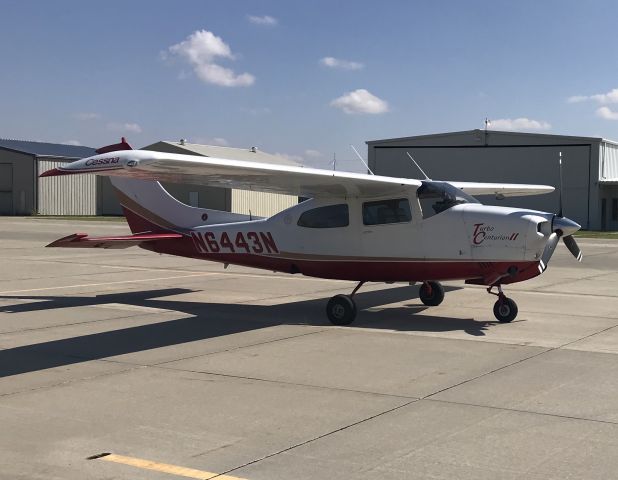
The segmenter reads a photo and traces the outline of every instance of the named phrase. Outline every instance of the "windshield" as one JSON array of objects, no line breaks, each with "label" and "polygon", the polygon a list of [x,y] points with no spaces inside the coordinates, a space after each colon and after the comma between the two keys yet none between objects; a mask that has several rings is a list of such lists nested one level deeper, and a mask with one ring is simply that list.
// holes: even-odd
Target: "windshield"
[{"label": "windshield", "polygon": [[446,182],[422,181],[422,185],[418,188],[417,193],[424,219],[425,219],[440,213],[456,205],[470,203],[480,203],[475,198]]}]

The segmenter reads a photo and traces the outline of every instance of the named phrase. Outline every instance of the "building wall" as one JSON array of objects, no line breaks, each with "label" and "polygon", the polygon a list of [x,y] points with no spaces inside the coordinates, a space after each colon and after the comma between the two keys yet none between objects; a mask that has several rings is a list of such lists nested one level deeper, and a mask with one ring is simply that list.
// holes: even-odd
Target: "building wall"
[{"label": "building wall", "polygon": [[232,200],[231,211],[235,213],[246,214],[262,217],[269,217],[277,213],[294,205],[298,204],[298,197],[296,196],[278,194],[261,192],[256,192],[245,190],[233,189],[231,193]]},{"label": "building wall", "polygon": [[[97,207],[96,179],[94,175],[69,175],[38,178],[38,213],[42,215],[96,215]],[[38,158],[38,175],[47,170],[66,165],[67,161]]]},{"label": "building wall", "polygon": [[35,171],[35,162],[33,156],[26,154],[0,149],[0,175],[2,175],[2,179],[0,179],[0,215],[30,215],[36,211],[36,196],[35,186],[36,182]]},{"label": "building wall", "polygon": [[[231,205],[231,193],[229,189],[192,184],[183,184],[161,183],[168,192],[180,201],[186,204],[190,204],[191,197],[195,198],[197,193],[198,205],[191,205],[206,208],[226,211],[230,211]],[[159,142],[144,149],[149,150],[171,153],[190,154],[187,151],[164,142]]]},{"label": "building wall", "polygon": [[[618,185],[602,185],[600,189],[600,200],[601,206],[599,207],[600,217],[600,229],[618,231]],[[603,210],[603,203],[605,204],[605,208]]]},{"label": "building wall", "polygon": [[[191,199],[197,196],[200,204],[194,206],[219,210],[230,211],[234,213],[251,214],[262,217],[268,217],[298,203],[298,197],[294,196],[244,190],[194,185],[186,185],[165,183],[164,187],[177,199],[186,204],[192,204]],[[159,142],[144,148],[156,151],[184,154],[197,154],[179,146],[170,144],[166,142]]]},{"label": "building wall", "polygon": [[[562,152],[564,174],[563,209],[565,215],[581,224],[585,228],[595,228],[596,220],[590,214],[590,199],[597,199],[590,190],[590,185],[592,145],[573,144],[569,145],[535,145],[527,138],[527,145],[515,146],[506,144],[484,146],[482,137],[479,145],[474,143],[480,140],[464,138],[471,145],[458,145],[465,140],[461,138],[434,138],[432,143],[423,138],[424,145],[412,145],[404,146],[387,142],[370,146],[370,165],[375,174],[413,178],[422,178],[421,174],[405,153],[410,153],[432,179],[467,181],[545,184],[559,187],[558,153]],[[526,197],[517,197],[497,200],[493,197],[478,197],[482,203],[527,208],[553,212],[558,212],[559,197],[557,191],[551,194]],[[452,147],[441,145],[443,140]]]}]

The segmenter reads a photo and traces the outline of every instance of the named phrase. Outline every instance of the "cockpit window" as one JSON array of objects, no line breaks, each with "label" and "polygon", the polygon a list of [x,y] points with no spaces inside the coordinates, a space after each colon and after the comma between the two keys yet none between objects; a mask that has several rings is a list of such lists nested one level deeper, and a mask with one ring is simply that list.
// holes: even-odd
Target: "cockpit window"
[{"label": "cockpit window", "polygon": [[424,219],[434,216],[456,205],[468,203],[480,203],[475,198],[446,182],[423,181],[421,186],[418,188],[417,193]]},{"label": "cockpit window", "polygon": [[349,209],[347,204],[338,204],[336,205],[332,205],[314,208],[306,211],[302,213],[297,223],[298,226],[310,228],[331,228],[344,227],[349,225]]},{"label": "cockpit window", "polygon": [[403,198],[401,199],[389,199],[363,203],[363,225],[374,225],[398,223],[407,222],[411,222],[411,213],[408,199]]}]

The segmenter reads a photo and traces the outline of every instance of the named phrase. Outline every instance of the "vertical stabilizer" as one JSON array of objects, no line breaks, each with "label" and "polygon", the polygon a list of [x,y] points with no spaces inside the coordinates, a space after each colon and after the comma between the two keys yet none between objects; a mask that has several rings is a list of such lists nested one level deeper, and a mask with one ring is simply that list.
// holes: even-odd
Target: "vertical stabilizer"
[{"label": "vertical stabilizer", "polygon": [[250,216],[221,211],[189,206],[179,201],[169,194],[159,182],[124,178],[111,176],[110,179],[129,225],[133,233],[154,232],[166,232],[173,231],[182,233],[200,226],[212,224],[232,223],[250,220]]}]

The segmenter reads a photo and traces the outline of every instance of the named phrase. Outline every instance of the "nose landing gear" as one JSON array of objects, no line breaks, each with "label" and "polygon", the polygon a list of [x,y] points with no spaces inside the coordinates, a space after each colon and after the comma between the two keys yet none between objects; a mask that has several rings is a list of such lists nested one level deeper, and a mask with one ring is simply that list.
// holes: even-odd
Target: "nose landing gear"
[{"label": "nose landing gear", "polygon": [[498,293],[491,292],[495,285],[491,285],[487,290],[488,293],[498,296],[498,299],[495,303],[493,309],[494,315],[499,322],[504,323],[508,323],[512,321],[516,318],[518,311],[517,304],[503,293],[501,285],[497,285]]},{"label": "nose landing gear", "polygon": [[443,286],[439,282],[433,281],[425,281],[421,286],[419,290],[419,297],[423,304],[427,306],[437,306],[441,304],[444,299],[445,292]]}]

